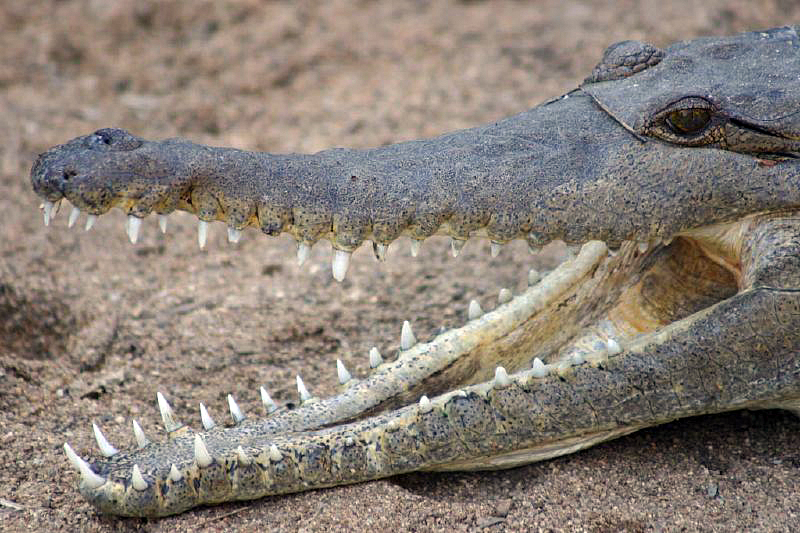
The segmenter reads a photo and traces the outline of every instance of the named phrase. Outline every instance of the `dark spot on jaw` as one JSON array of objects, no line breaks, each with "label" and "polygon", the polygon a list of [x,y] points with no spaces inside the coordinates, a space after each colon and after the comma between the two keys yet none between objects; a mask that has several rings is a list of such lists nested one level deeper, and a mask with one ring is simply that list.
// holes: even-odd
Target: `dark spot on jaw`
[{"label": "dark spot on jaw", "polygon": [[350,179],[352,182],[356,182],[358,179],[358,177],[354,175],[352,175],[351,174]]}]

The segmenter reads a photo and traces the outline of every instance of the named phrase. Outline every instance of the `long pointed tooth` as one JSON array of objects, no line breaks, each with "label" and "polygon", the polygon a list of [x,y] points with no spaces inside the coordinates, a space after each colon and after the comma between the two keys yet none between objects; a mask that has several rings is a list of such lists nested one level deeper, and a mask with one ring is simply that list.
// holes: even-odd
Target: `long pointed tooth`
[{"label": "long pointed tooth", "polygon": [[379,366],[383,363],[383,359],[379,351],[376,347],[372,347],[369,351],[369,364],[371,368],[375,368]]},{"label": "long pointed tooth", "polygon": [[201,401],[200,406],[200,410],[201,422],[203,426],[206,431],[210,430],[215,427],[215,423],[210,415],[207,410],[207,409]]},{"label": "long pointed tooth", "polygon": [[159,227],[162,234],[165,234],[167,230],[167,222],[168,218],[166,214],[159,214],[157,215],[158,223]]},{"label": "long pointed tooth", "polygon": [[92,423],[93,432],[98,446],[102,455],[106,457],[111,457],[120,452],[112,445],[111,445],[101,431],[97,424]]},{"label": "long pointed tooth", "polygon": [[351,375],[344,365],[341,360],[337,359],[336,363],[337,369],[337,373],[340,384],[344,385],[352,379]]},{"label": "long pointed tooth", "polygon": [[85,225],[85,231],[89,231],[93,226],[95,223],[97,219],[97,215],[89,214],[87,217]]},{"label": "long pointed tooth", "polygon": [[131,482],[134,489],[138,491],[142,491],[147,488],[147,484],[143,477],[139,468],[137,464],[134,464],[131,475]]},{"label": "long pointed tooth", "polygon": [[401,337],[400,344],[401,350],[407,350],[414,346],[417,342],[412,330],[411,326],[409,321],[404,321],[401,331]]},{"label": "long pointed tooth", "polygon": [[54,210],[55,205],[52,201],[45,200],[42,204],[42,209],[44,222],[45,226],[49,226],[51,218],[55,215]]},{"label": "long pointed tooth", "polygon": [[162,393],[157,392],[157,400],[160,412],[166,430],[169,434],[183,426],[176,420],[172,409]]},{"label": "long pointed tooth", "polygon": [[251,461],[249,457],[241,446],[237,446],[236,453],[237,460],[241,465],[245,466],[249,465]]},{"label": "long pointed tooth", "polygon": [[612,338],[609,338],[606,343],[608,353],[612,355],[616,355],[622,352],[622,348],[616,340]]},{"label": "long pointed tooth", "polygon": [[311,251],[311,247],[309,244],[302,242],[297,242],[297,257],[298,265],[301,266],[304,264],[310,255]]},{"label": "long pointed tooth", "polygon": [[502,288],[504,289],[501,289],[498,296],[498,300],[500,304],[504,304],[509,302],[512,300],[513,296],[510,290],[506,288]]},{"label": "long pointed tooth", "polygon": [[134,437],[138,447],[142,448],[146,447],[149,443],[149,441],[145,435],[141,427],[137,421],[133,420],[132,422]]},{"label": "long pointed tooth", "polygon": [[275,444],[271,444],[269,451],[269,456],[270,460],[274,462],[278,462],[282,460],[283,456]]},{"label": "long pointed tooth", "polygon": [[345,250],[334,249],[332,261],[332,273],[335,280],[341,282],[345,279],[348,268],[349,268],[351,252],[343,251]]},{"label": "long pointed tooth", "polygon": [[91,489],[95,489],[103,485],[106,481],[106,479],[93,472],[89,464],[77,455],[68,443],[64,443],[64,449],[69,461],[79,472],[82,479],[82,483]]},{"label": "long pointed tooth", "polygon": [[410,252],[412,256],[413,257],[417,257],[421,248],[422,240],[415,239],[411,239],[410,246]]},{"label": "long pointed tooth", "polygon": [[296,381],[297,387],[301,402],[309,401],[312,397],[308,391],[300,375],[296,375]]},{"label": "long pointed tooth", "polygon": [[232,395],[228,393],[227,398],[229,407],[231,415],[233,419],[234,423],[238,425],[240,422],[246,418]]},{"label": "long pointed tooth", "polygon": [[548,376],[548,371],[546,367],[542,361],[538,357],[534,359],[532,366],[532,370],[531,375],[538,378],[542,378]]},{"label": "long pointed tooth", "polygon": [[419,408],[420,412],[425,413],[432,411],[432,405],[430,399],[426,395],[422,395],[419,400]]},{"label": "long pointed tooth", "polygon": [[537,284],[541,279],[541,274],[535,269],[533,268],[529,270],[528,277],[528,285],[532,286]]},{"label": "long pointed tooth", "polygon": [[493,386],[497,388],[504,388],[510,385],[511,381],[504,367],[498,366],[496,368],[494,381]]},{"label": "long pointed tooth", "polygon": [[470,302],[468,309],[468,320],[474,320],[481,317],[484,313],[480,305],[477,301],[473,299]]},{"label": "long pointed tooth", "polygon": [[126,220],[126,228],[127,232],[130,242],[134,244],[137,242],[142,219],[129,214]]},{"label": "long pointed tooth", "polygon": [[206,245],[208,229],[208,222],[199,219],[198,224],[198,235],[197,233],[198,240],[198,244],[200,249],[204,249]]},{"label": "long pointed tooth", "polygon": [[178,470],[174,463],[171,466],[169,474],[169,478],[174,482],[178,482],[179,481],[183,478],[183,474]]},{"label": "long pointed tooth", "polygon": [[264,387],[260,387],[260,392],[262,403],[268,415],[276,411],[278,407],[272,399],[268,392]]},{"label": "long pointed tooth", "polygon": [[227,230],[228,241],[231,243],[238,243],[241,237],[242,232],[236,228],[228,227]]},{"label": "long pointed tooth", "polygon": [[490,244],[490,251],[491,257],[498,257],[502,247],[502,244],[497,242],[492,241]]},{"label": "long pointed tooth", "polygon": [[466,243],[466,240],[451,238],[451,253],[454,258],[457,258]]},{"label": "long pointed tooth", "polygon": [[378,261],[382,262],[386,262],[386,254],[388,249],[388,245],[375,242],[373,242],[373,251],[375,256]]},{"label": "long pointed tooth", "polygon": [[206,467],[210,465],[213,460],[207,449],[203,440],[199,434],[195,434],[194,449],[195,461],[199,467]]},{"label": "long pointed tooth", "polygon": [[68,218],[68,228],[72,228],[75,224],[81,213],[80,209],[74,206],[73,206],[71,210],[70,214]]}]

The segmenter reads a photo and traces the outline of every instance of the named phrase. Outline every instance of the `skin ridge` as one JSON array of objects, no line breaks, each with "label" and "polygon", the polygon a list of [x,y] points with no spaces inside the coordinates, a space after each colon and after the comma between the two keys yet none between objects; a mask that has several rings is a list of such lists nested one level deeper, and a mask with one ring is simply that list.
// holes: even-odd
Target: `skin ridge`
[{"label": "skin ridge", "polygon": [[276,155],[204,146],[182,140],[148,141],[121,129],[103,129],[41,153],[30,172],[33,189],[44,201],[45,223],[64,197],[74,206],[70,222],[82,212],[96,217],[117,206],[128,213],[128,236],[135,242],[141,217],[182,209],[199,217],[198,240],[203,247],[207,222],[224,221],[234,242],[243,228],[253,226],[272,236],[287,231],[298,240],[298,259],[320,238],[333,243],[332,276],[343,279],[352,249],[371,239],[377,258],[402,235],[418,243],[435,233],[452,236],[454,255],[468,238],[489,238],[495,246],[522,237],[534,248],[557,239],[582,246],[579,252],[547,275],[529,272],[529,288],[518,295],[500,293],[498,307],[488,312],[471,305],[467,324],[419,344],[405,324],[396,360],[387,361],[371,353],[372,375],[359,381],[340,367],[341,394],[323,399],[311,397],[298,377],[301,404],[295,409],[277,409],[263,392],[267,418],[246,418],[230,398],[234,426],[223,428],[204,418],[202,432],[178,423],[164,398],[158,398],[169,440],[153,443],[137,432],[138,450],[118,452],[94,429],[104,458],[87,462],[64,447],[81,474],[80,491],[100,511],[127,516],[165,516],[205,504],[248,499],[374,479],[411,471],[504,468],[566,454],[640,429],[688,416],[747,408],[784,408],[800,413],[800,199],[800,95],[795,84],[800,71],[800,40],[796,26],[679,43],[662,50],[632,40],[610,47],[590,77],[576,90],[497,123],[426,139],[366,150],[333,149],[315,154]]}]

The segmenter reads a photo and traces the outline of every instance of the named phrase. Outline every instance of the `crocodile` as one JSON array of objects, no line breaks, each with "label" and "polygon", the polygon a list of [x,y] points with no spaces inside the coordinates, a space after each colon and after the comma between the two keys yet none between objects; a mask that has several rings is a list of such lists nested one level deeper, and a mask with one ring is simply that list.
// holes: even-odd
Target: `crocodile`
[{"label": "crocodile", "polygon": [[376,348],[369,351],[370,375],[356,378],[337,360],[340,391],[330,398],[314,397],[297,376],[300,404],[278,407],[264,387],[260,391],[267,417],[247,416],[230,395],[231,424],[217,424],[201,403],[201,427],[193,429],[180,422],[162,393],[156,395],[168,438],[151,441],[133,420],[135,450],[118,451],[93,423],[101,458],[83,459],[65,442],[69,462],[79,471],[81,494],[102,512],[127,516],[165,516],[202,505],[360,482],[413,471],[502,469],[568,454],[635,431],[684,417],[741,409],[786,409],[800,413],[800,25],[719,38],[698,38],[661,49],[635,40],[612,44],[590,76],[569,93],[499,122],[431,138],[360,150],[338,148],[311,154],[269,154],[200,145],[181,139],[149,141],[121,129],[102,129],[39,154],[30,172],[33,189],[42,199],[46,225],[65,197],[72,205],[70,227],[86,212],[86,229],[114,206],[127,213],[127,235],[135,244],[143,217],[156,213],[163,232],[170,212],[183,209],[198,217],[198,243],[204,247],[209,223],[223,220],[233,243],[251,225],[270,236],[286,232],[294,236],[301,265],[316,242],[327,238],[332,244],[332,276],[340,282],[346,275],[352,251],[370,240],[377,258],[384,261],[389,245],[401,237],[410,237],[412,256],[432,234],[450,235],[454,256],[469,238],[487,238],[492,256],[512,239],[525,239],[533,251],[554,240],[565,241],[572,253],[550,273],[528,272],[528,288],[517,295],[501,290],[496,309],[484,311],[475,300],[469,304],[466,323],[421,343],[403,322],[398,351],[385,359]]}]

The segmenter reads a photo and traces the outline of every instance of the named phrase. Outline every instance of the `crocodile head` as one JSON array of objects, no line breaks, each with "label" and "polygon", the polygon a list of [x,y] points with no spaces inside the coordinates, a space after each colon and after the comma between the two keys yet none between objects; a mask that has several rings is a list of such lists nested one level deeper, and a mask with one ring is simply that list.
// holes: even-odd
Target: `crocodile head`
[{"label": "crocodile head", "polygon": [[[610,47],[599,65],[578,89],[526,112],[495,123],[434,138],[364,150],[334,149],[311,155],[277,155],[203,146],[183,140],[147,141],[121,129],[103,129],[40,154],[31,171],[32,187],[44,200],[45,223],[64,197],[73,205],[70,226],[85,211],[88,225],[114,206],[128,213],[128,235],[135,243],[142,218],[157,212],[164,230],[167,213],[180,208],[199,217],[198,241],[204,247],[208,222],[225,221],[232,242],[250,225],[272,236],[286,231],[296,238],[301,263],[314,243],[327,238],[333,244],[332,276],[343,280],[352,251],[369,239],[379,260],[398,237],[411,237],[413,254],[422,240],[437,233],[451,236],[454,254],[472,237],[489,238],[493,255],[505,242],[522,237],[535,249],[557,238],[582,247],[579,253],[543,278],[531,271],[529,289],[515,297],[503,291],[498,308],[488,314],[472,302],[467,324],[419,344],[405,323],[397,359],[385,363],[377,350],[370,353],[372,375],[357,381],[339,364],[342,394],[326,399],[311,398],[298,378],[302,405],[278,411],[263,390],[267,419],[245,419],[232,399],[233,427],[220,428],[204,413],[202,431],[193,432],[176,421],[164,398],[158,398],[170,440],[151,444],[134,425],[139,450],[120,454],[95,430],[104,459],[90,465],[68,449],[68,455],[82,473],[81,490],[100,510],[127,515],[168,515],[202,503],[250,498],[357,481],[419,469],[499,468],[560,455],[645,427],[683,416],[748,407],[800,408],[800,369],[797,332],[782,321],[776,346],[734,336],[744,316],[766,330],[778,327],[762,309],[792,309],[792,291],[799,279],[788,259],[800,196],[800,40],[793,26],[766,31],[679,43],[662,50],[630,40]],[[761,351],[782,354],[767,366],[756,361]]]}]

